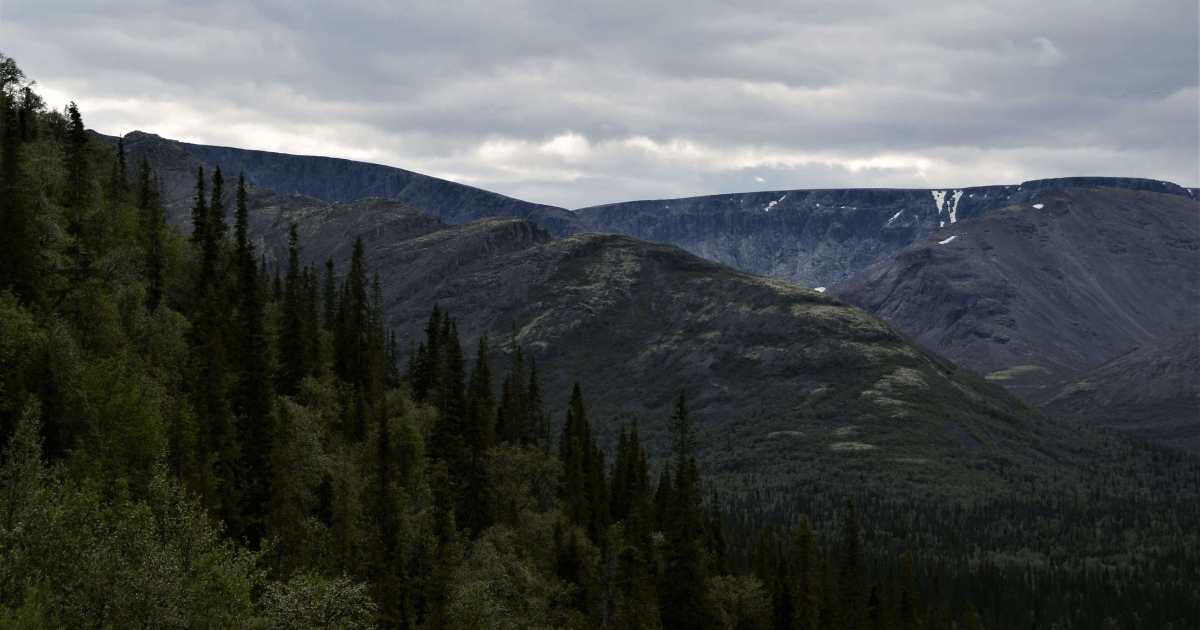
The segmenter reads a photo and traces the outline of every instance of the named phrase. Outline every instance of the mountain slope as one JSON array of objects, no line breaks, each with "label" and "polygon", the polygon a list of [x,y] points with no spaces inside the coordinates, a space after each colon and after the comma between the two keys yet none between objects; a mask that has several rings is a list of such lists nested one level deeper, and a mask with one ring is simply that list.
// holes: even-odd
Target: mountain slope
[{"label": "mountain slope", "polygon": [[1047,413],[1091,426],[1101,427],[1157,441],[1200,454],[1200,333],[1193,328],[1168,334],[1073,378],[1048,391],[1039,392],[1035,400]]},{"label": "mountain slope", "polygon": [[814,287],[832,287],[886,261],[903,247],[950,224],[977,217],[995,209],[1027,201],[1064,187],[1095,188],[1100,186],[1160,192],[1192,199],[1194,193],[1171,183],[1131,178],[1074,177],[1031,181],[1015,186],[993,186],[935,190],[869,189],[790,190],[623,203],[581,209],[576,212],[590,229],[625,234],[673,244],[704,257],[755,273]]},{"label": "mountain slope", "polygon": [[562,208],[527,202],[477,188],[392,167],[335,158],[296,155],[185,143],[180,143],[181,147],[205,163],[219,165],[231,172],[245,171],[249,181],[280,193],[296,193],[328,201],[352,202],[369,197],[381,197],[402,200],[453,224],[462,223],[489,216],[514,216],[533,220],[556,237],[582,231],[575,216]]},{"label": "mountain slope", "polygon": [[[1153,191],[1193,198],[1198,192],[1160,181],[1130,178],[1075,177],[1032,181],[1017,185],[935,190],[870,189],[792,190],[610,204],[574,211],[521,201],[479,189],[391,167],[334,158],[295,155],[177,142],[136,131],[124,137],[130,154],[149,152],[159,173],[180,171],[179,163],[219,165],[228,173],[244,171],[251,184],[283,194],[300,194],[327,201],[348,203],[370,196],[395,198],[420,208],[454,225],[485,217],[514,216],[532,220],[557,238],[585,231],[612,232],[676,245],[700,256],[750,272],[817,287],[831,287],[881,263],[907,245],[945,225],[1066,187],[1092,188],[1101,186]],[[191,182],[182,179],[171,191],[188,208],[194,168]],[[114,146],[117,138],[101,137]]]},{"label": "mountain slope", "polygon": [[833,293],[878,315],[946,357],[1026,394],[1092,367],[1197,320],[1200,295],[1200,204],[1180,196],[1149,192],[1100,188],[1059,190],[1035,199],[1036,204],[1022,203],[944,229],[905,248],[890,261],[834,288]]}]

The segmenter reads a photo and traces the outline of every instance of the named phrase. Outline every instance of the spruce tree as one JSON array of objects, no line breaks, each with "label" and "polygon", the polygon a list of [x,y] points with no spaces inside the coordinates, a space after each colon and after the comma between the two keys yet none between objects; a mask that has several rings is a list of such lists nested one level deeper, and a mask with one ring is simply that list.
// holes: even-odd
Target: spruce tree
[{"label": "spruce tree", "polygon": [[239,471],[240,459],[234,416],[229,400],[231,380],[227,347],[223,332],[226,328],[225,313],[219,293],[210,285],[206,290],[193,330],[190,377],[191,401],[196,413],[197,429],[197,446],[200,457],[197,489],[204,505],[227,524],[227,533],[236,538],[241,534]]},{"label": "spruce tree", "polygon": [[593,440],[580,384],[575,382],[559,442],[559,457],[563,470],[562,497],[565,503],[564,510],[573,523],[586,528],[593,542],[599,542],[601,535],[608,523],[608,503],[604,477],[605,468],[602,453]]},{"label": "spruce tree", "polygon": [[239,178],[236,195],[235,244],[235,262],[237,277],[237,330],[239,334],[236,355],[240,372],[233,398],[233,407],[239,418],[244,468],[243,486],[246,490],[247,535],[254,549],[265,532],[265,518],[269,503],[270,455],[277,438],[277,429],[272,411],[274,392],[267,334],[264,325],[264,308],[253,245],[249,238],[249,224],[246,183],[243,174]]},{"label": "spruce tree", "polygon": [[665,539],[664,562],[660,592],[661,617],[664,630],[715,628],[717,623],[716,606],[707,589],[708,570],[701,545],[703,530],[698,493],[698,474],[693,453],[695,438],[691,427],[685,392],[681,389],[672,417],[672,431],[675,435],[672,467],[675,472],[674,486],[669,499],[663,525]]},{"label": "spruce tree", "polygon": [[441,312],[439,306],[435,303],[424,331],[425,339],[412,355],[408,378],[412,386],[414,399],[419,403],[428,402],[430,392],[435,389],[438,376],[438,360],[441,350]]},{"label": "spruce tree", "polygon": [[822,545],[820,549],[820,584],[821,594],[818,608],[819,628],[839,628],[842,614],[836,580],[834,576],[833,564],[830,551],[826,546]]},{"label": "spruce tree", "polygon": [[543,442],[547,450],[549,448],[550,430],[546,417],[539,381],[539,371],[535,357],[531,357],[529,375],[524,404],[525,422],[530,442]]},{"label": "spruce tree", "polygon": [[353,246],[350,267],[342,285],[336,320],[334,354],[334,372],[341,379],[352,384],[368,384],[370,376],[371,353],[375,350],[371,342],[372,328],[372,316],[371,303],[368,291],[368,281],[364,247],[361,237],[357,237]]},{"label": "spruce tree", "polygon": [[[712,568],[716,575],[728,575],[732,573],[732,566],[725,535],[724,519],[720,495],[714,487],[708,508],[705,515],[705,546],[714,563]],[[788,565],[781,560],[777,563],[781,570],[786,571]],[[782,559],[782,550],[778,554]],[[788,623],[790,628],[790,617]]]},{"label": "spruce tree", "polygon": [[425,627],[431,630],[441,630],[448,627],[448,617],[451,592],[453,587],[453,575],[457,564],[455,554],[458,541],[458,534],[454,506],[455,491],[451,477],[444,462],[440,462],[433,469],[430,482],[432,493],[432,533],[436,542],[436,547],[431,574],[425,583],[425,599],[428,612],[425,618]]},{"label": "spruce tree", "polygon": [[871,584],[867,605],[867,616],[869,622],[867,626],[871,630],[889,630],[891,623],[891,619],[888,613],[889,609],[884,594],[884,588],[881,582],[877,581]]},{"label": "spruce tree", "polygon": [[942,585],[940,572],[935,572],[931,591],[928,598],[929,604],[926,617],[925,627],[931,630],[951,630],[952,624],[950,614],[949,603]]},{"label": "spruce tree", "polygon": [[792,538],[789,562],[789,577],[793,606],[793,630],[819,630],[820,626],[819,612],[820,604],[820,564],[815,536],[807,518],[800,520],[796,535]]},{"label": "spruce tree", "polygon": [[[431,432],[430,452],[433,457],[443,459],[451,466],[450,471],[453,476],[462,470],[461,462],[465,446],[463,424],[466,410],[465,389],[465,363],[459,339],[456,322],[447,311],[443,311],[438,334],[440,341],[435,383],[426,400],[440,412]],[[462,480],[454,477],[455,484],[461,484]]]},{"label": "spruce tree", "polygon": [[192,243],[202,246],[205,241],[208,230],[208,222],[209,218],[206,180],[203,166],[199,166],[195,187],[196,193],[196,201],[191,211],[192,232],[190,238]]},{"label": "spruce tree", "polygon": [[509,368],[501,387],[501,396],[496,415],[496,427],[495,432],[498,441],[523,444],[530,441],[531,435],[527,422],[530,416],[527,410],[529,389],[526,382],[524,357],[522,349],[518,343],[514,323],[510,342],[512,349]]},{"label": "spruce tree", "polygon": [[[305,320],[308,330],[310,361],[314,374],[319,377],[323,375],[326,369],[325,361],[326,353],[325,344],[330,342],[323,333],[321,287],[318,273],[314,264],[308,267],[306,275],[307,279],[305,284],[306,288],[303,307],[306,313]],[[378,397],[381,393],[374,388],[373,384],[367,388],[372,392],[372,397]]]},{"label": "spruce tree", "polygon": [[377,620],[381,628],[409,628],[415,626],[411,587],[407,571],[407,558],[405,525],[402,496],[396,456],[392,449],[392,439],[386,414],[380,414],[378,420],[375,468],[376,489],[373,500],[376,534],[370,568],[374,599],[378,606]]},{"label": "spruce tree", "polygon": [[867,614],[870,591],[866,551],[860,537],[860,527],[857,510],[853,499],[847,499],[846,511],[842,518],[842,524],[840,548],[840,560],[838,568],[838,591],[841,617],[839,625],[847,630],[865,630],[870,626]]},{"label": "spruce tree", "polygon": [[464,447],[462,469],[457,475],[464,485],[459,495],[459,514],[462,525],[477,535],[493,522],[493,515],[489,507],[491,499],[488,495],[488,478],[486,464],[486,453],[494,442],[492,418],[495,403],[492,385],[492,376],[488,358],[490,351],[486,331],[480,339],[467,390],[466,417],[464,423]]},{"label": "spruce tree", "polygon": [[919,630],[921,627],[913,554],[907,551],[905,558],[905,565],[903,578],[897,603],[897,618],[899,630]]},{"label": "spruce tree", "polygon": [[42,282],[37,269],[37,241],[33,236],[33,207],[24,199],[20,165],[22,141],[17,114],[6,95],[0,94],[0,191],[0,290],[10,289],[25,305],[33,305],[42,302]]},{"label": "spruce tree", "polygon": [[334,261],[330,257],[325,264],[325,275],[323,289],[323,325],[326,331],[334,332],[337,311],[336,288],[336,284],[334,276]]},{"label": "spruce tree", "polygon": [[228,227],[226,220],[227,210],[224,193],[224,180],[221,168],[217,166],[214,171],[212,179],[213,183],[210,202],[208,206],[209,216],[208,226],[211,230],[211,235],[218,241],[222,241],[227,237]]},{"label": "spruce tree", "polygon": [[301,380],[312,373],[312,340],[309,335],[309,327],[306,318],[307,312],[304,306],[306,292],[299,260],[300,250],[298,228],[294,222],[289,227],[289,254],[287,274],[283,292],[283,303],[281,311],[280,334],[280,365],[279,392],[286,395],[294,395],[298,390]]},{"label": "spruce tree", "polygon": [[146,247],[146,259],[149,284],[147,291],[147,305],[151,310],[156,309],[163,299],[165,288],[165,259],[163,249],[163,232],[165,227],[158,180],[154,175],[147,156],[143,158],[138,174],[137,205]]},{"label": "spruce tree", "polygon": [[211,200],[207,205],[207,210],[201,242],[201,279],[200,286],[218,283],[220,279],[222,263],[222,253],[226,244],[226,239],[228,228],[225,219],[225,204],[223,196],[223,176],[219,167],[214,172]]},{"label": "spruce tree", "polygon": [[74,244],[71,251],[75,261],[76,282],[80,282],[86,262],[83,241],[85,210],[90,200],[89,193],[90,181],[88,151],[88,137],[79,111],[75,103],[71,102],[68,106],[69,124],[67,138],[68,142],[67,163],[67,186],[66,207],[70,210],[69,234],[74,237]]}]

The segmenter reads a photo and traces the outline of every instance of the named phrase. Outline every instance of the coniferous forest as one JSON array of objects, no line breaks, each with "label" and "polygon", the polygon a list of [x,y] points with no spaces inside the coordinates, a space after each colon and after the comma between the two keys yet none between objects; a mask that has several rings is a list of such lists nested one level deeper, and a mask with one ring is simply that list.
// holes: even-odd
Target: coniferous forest
[{"label": "coniferous forest", "polygon": [[[0,628],[547,628],[873,630],[1016,628],[1196,628],[1200,617],[1200,566],[1195,505],[1146,517],[1152,487],[1120,489],[1104,517],[1032,491],[1030,501],[922,511],[879,488],[843,484],[836,498],[804,487],[787,496],[715,488],[697,465],[697,435],[685,390],[670,399],[670,451],[650,453],[635,421],[621,428],[615,448],[604,450],[593,433],[585,391],[576,383],[564,417],[548,417],[536,359],[510,335],[463,348],[454,315],[431,303],[425,334],[409,349],[385,325],[381,287],[359,239],[347,269],[301,263],[304,244],[293,224],[287,261],[269,261],[250,239],[245,178],[219,170],[198,172],[189,232],[164,222],[159,181],[147,162],[127,163],[125,152],[92,140],[74,103],[59,111],[46,105],[12,59],[0,56],[0,575]],[[1146,478],[1195,484],[1200,475],[1195,457],[1114,437],[1113,449],[1146,464]],[[1000,565],[987,552],[1013,539],[1038,541],[1024,556]],[[1127,561],[1116,567],[1074,558],[1104,555],[1097,545],[1120,549]],[[1095,487],[1124,483],[1095,470]]]}]

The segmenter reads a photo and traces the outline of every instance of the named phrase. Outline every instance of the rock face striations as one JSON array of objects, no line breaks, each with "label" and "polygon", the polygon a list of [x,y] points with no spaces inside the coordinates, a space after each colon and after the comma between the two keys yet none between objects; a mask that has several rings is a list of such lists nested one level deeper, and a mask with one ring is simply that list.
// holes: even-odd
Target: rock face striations
[{"label": "rock face striations", "polygon": [[833,293],[877,315],[947,357],[1013,389],[1027,394],[1181,329],[1200,319],[1200,204],[1179,195],[1108,188],[1058,190],[943,229],[912,244],[885,263],[835,288]]},{"label": "rock face striations", "polygon": [[591,230],[629,234],[641,238],[674,244],[698,255],[755,273],[791,281],[810,287],[832,287],[882,263],[909,244],[944,227],[1013,204],[1026,202],[1063,187],[1089,188],[1107,187],[1160,192],[1191,199],[1193,193],[1174,184],[1146,179],[1077,177],[1030,181],[1019,185],[936,190],[862,189],[799,190],[708,196],[683,199],[621,203],[582,209],[576,212]]}]

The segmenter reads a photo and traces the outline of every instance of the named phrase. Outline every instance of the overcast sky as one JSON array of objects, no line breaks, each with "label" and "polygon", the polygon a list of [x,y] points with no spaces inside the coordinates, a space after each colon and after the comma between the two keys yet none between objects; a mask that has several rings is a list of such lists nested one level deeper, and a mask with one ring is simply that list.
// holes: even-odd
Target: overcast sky
[{"label": "overcast sky", "polygon": [[618,201],[761,190],[842,187],[958,187],[1077,175],[1136,176],[1200,187],[1200,10],[1195,0],[967,2],[625,1],[596,2],[491,0],[190,2],[158,0],[0,0],[0,51],[14,58],[55,107],[76,100],[89,127],[112,135],[141,130],[184,141],[361,160],[396,166],[532,201],[573,208]]}]

